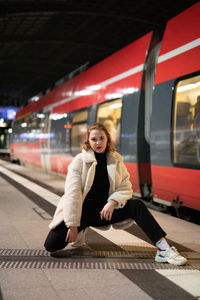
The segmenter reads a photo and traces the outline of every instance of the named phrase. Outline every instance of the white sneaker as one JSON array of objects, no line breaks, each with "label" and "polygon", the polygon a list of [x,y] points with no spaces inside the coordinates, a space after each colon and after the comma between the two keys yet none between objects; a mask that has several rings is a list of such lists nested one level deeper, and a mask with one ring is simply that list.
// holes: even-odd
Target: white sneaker
[{"label": "white sneaker", "polygon": [[155,257],[155,261],[158,262],[168,262],[169,264],[178,265],[185,265],[187,261],[187,259],[179,254],[179,253],[175,247],[171,247],[165,251],[159,250],[158,249]]},{"label": "white sneaker", "polygon": [[76,248],[83,247],[85,244],[85,236],[88,229],[86,228],[87,229],[83,230],[80,232],[78,234],[77,240],[74,242],[70,243],[71,247]]}]

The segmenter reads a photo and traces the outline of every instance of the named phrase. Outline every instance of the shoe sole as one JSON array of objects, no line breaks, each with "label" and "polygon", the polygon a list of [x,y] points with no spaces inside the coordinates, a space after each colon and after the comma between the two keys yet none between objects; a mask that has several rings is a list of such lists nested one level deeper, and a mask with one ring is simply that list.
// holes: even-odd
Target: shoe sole
[{"label": "shoe sole", "polygon": [[176,262],[172,261],[169,259],[156,258],[155,261],[159,263],[169,263],[170,264],[179,266],[184,265],[188,262],[187,261],[186,258],[184,261]]}]

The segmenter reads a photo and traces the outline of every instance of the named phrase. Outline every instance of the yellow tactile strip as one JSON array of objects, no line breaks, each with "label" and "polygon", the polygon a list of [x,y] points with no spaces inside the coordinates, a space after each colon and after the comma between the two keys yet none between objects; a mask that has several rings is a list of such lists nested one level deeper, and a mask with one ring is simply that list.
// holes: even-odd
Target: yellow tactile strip
[{"label": "yellow tactile strip", "polygon": [[189,262],[186,266],[175,266],[167,264],[157,263],[153,261],[155,255],[155,251],[93,251],[81,248],[83,249],[74,249],[62,250],[51,256],[47,251],[38,249],[0,249],[0,268],[60,268],[83,269],[138,269],[142,270],[144,269],[148,270],[159,269],[181,269],[200,270],[200,263],[199,261],[200,253],[194,255],[194,253],[181,253],[185,256],[194,260],[191,265]]},{"label": "yellow tactile strip", "polygon": [[[143,249],[138,249],[134,251],[110,251],[104,250],[106,251],[100,250],[101,251],[95,250],[91,250],[87,248],[77,248],[73,249],[71,248],[64,250],[58,251],[52,255],[50,256],[53,256],[63,258],[68,257],[66,258],[73,257],[88,257],[92,258],[93,257],[98,258],[98,257],[102,258],[106,257],[111,258],[131,258],[135,259],[142,258],[140,259],[148,258],[146,259],[154,258],[155,254],[155,251],[151,251],[151,250],[144,251],[144,247]],[[46,250],[36,249],[0,249],[0,259],[7,257],[43,257],[49,257],[50,255]],[[194,260],[200,260],[200,253],[198,252],[181,252],[181,254],[189,259]]]}]

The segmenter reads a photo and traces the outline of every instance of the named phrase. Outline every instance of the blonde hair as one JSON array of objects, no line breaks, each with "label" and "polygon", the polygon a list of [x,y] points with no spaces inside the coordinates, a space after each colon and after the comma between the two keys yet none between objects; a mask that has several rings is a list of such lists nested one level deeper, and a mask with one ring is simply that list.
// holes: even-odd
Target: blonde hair
[{"label": "blonde hair", "polygon": [[82,145],[81,143],[81,147],[85,150],[87,151],[92,148],[91,147],[89,143],[89,137],[92,130],[100,130],[104,131],[105,134],[108,140],[107,142],[107,146],[106,148],[108,152],[112,152],[116,151],[116,150],[113,143],[111,139],[110,133],[109,133],[104,125],[100,123],[92,123],[94,124],[90,125],[87,131],[87,137],[85,141],[83,141]]}]

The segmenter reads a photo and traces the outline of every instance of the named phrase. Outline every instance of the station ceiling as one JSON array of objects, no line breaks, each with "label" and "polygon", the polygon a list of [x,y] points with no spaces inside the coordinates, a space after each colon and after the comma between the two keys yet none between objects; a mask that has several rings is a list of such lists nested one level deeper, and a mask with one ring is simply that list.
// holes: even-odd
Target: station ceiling
[{"label": "station ceiling", "polygon": [[164,0],[160,1],[150,0],[40,0],[0,0],[0,106],[13,106],[20,107],[26,104],[33,97],[39,94],[43,94],[57,85],[62,82],[61,78],[67,79],[100,61],[148,32],[161,26],[168,20],[198,1],[188,0]]}]

